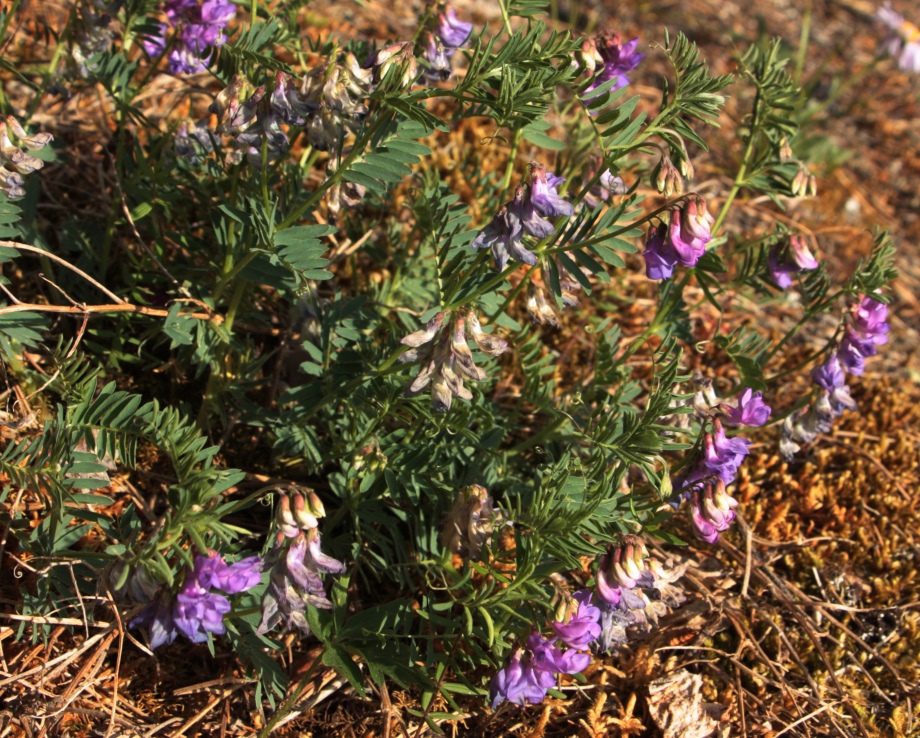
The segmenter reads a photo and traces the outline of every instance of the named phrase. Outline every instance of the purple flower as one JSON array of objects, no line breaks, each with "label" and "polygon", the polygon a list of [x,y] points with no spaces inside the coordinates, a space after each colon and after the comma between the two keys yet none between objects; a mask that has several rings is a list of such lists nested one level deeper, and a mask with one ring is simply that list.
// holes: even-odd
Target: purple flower
[{"label": "purple flower", "polygon": [[193,575],[187,578],[182,590],[177,594],[174,615],[175,625],[190,641],[199,643],[207,641],[207,633],[222,634],[227,631],[223,621],[223,616],[231,610],[231,606],[226,597],[214,592],[210,592],[199,584]]},{"label": "purple flower", "polygon": [[554,631],[561,641],[572,648],[584,648],[599,636],[601,629],[599,624],[600,614],[600,609],[591,605],[593,593],[588,590],[582,590],[575,592],[563,605],[557,619],[552,625]]},{"label": "purple flower", "polygon": [[820,365],[815,367],[812,372],[812,377],[816,384],[828,394],[829,403],[833,412],[839,415],[846,409],[853,410],[857,409],[857,405],[850,395],[849,390],[845,382],[845,374],[836,350],[830,352],[824,362]]},{"label": "purple flower", "polygon": [[708,484],[701,490],[694,491],[691,498],[690,513],[692,526],[695,534],[700,540],[713,544],[718,541],[720,532],[727,530],[735,516],[733,508],[737,507],[737,501],[727,494],[724,482],[720,479],[714,484]]},{"label": "purple flower", "polygon": [[865,295],[859,302],[850,309],[854,327],[861,335],[872,340],[877,345],[882,345],[888,342],[887,335],[890,327],[887,322],[888,312],[888,305]]},{"label": "purple flower", "polygon": [[[686,267],[693,267],[704,254],[707,245],[711,239],[709,228],[710,218],[701,200],[702,209],[697,208],[696,201],[691,200],[680,210],[671,210],[668,231],[668,239],[675,255],[677,263]],[[686,215],[692,211],[692,215]]]},{"label": "purple flower", "polygon": [[[236,12],[236,5],[228,0],[204,0],[201,6],[200,18],[203,24],[211,25],[220,28],[226,27],[230,21],[234,19]],[[208,42],[212,45],[215,42]]]},{"label": "purple flower", "polygon": [[490,224],[481,230],[470,246],[475,249],[491,248],[496,269],[503,272],[510,257],[518,261],[532,266],[537,263],[537,256],[524,247],[521,241],[523,234],[523,189],[518,187],[513,201],[503,206],[495,216]]},{"label": "purple flower", "polygon": [[426,80],[432,83],[447,81],[452,73],[452,69],[451,64],[445,49],[440,40],[429,32],[426,36],[426,41],[422,59],[428,64],[423,74]]},{"label": "purple flower", "polygon": [[649,279],[657,280],[668,279],[672,276],[678,257],[666,235],[664,226],[650,225],[645,247],[644,256],[646,263],[646,272]]},{"label": "purple flower", "polygon": [[865,369],[865,359],[877,354],[876,342],[870,337],[861,337],[852,326],[847,326],[844,337],[839,346],[839,359],[847,371],[857,376],[862,375]]},{"label": "purple flower", "polygon": [[692,526],[694,533],[698,539],[707,543],[712,544],[716,543],[719,539],[719,530],[704,516],[700,498],[700,491],[694,491],[691,497],[690,513]]},{"label": "purple flower", "polygon": [[772,248],[768,258],[768,266],[773,280],[779,287],[786,289],[792,285],[791,274],[815,269],[820,265],[810,251],[804,238],[797,236],[792,236],[787,244],[777,244]]},{"label": "purple flower", "polygon": [[546,639],[539,633],[534,630],[528,641],[528,647],[533,655],[532,660],[535,668],[554,673],[576,674],[581,672],[590,664],[591,658],[589,654],[581,653],[576,650],[568,650],[564,652],[555,645],[556,638],[550,640]]},{"label": "purple flower", "polygon": [[604,66],[587,91],[592,90],[611,80],[616,79],[612,89],[618,89],[629,84],[629,80],[625,73],[634,70],[646,55],[636,52],[638,37],[622,44],[621,36],[617,33],[604,33],[595,38],[596,48]]},{"label": "purple flower", "polygon": [[733,425],[743,425],[753,427],[763,426],[767,422],[773,410],[763,401],[761,392],[753,392],[751,388],[746,388],[737,401],[737,406],[728,408],[724,413],[726,423]]},{"label": "purple flower", "polygon": [[571,216],[574,212],[574,207],[557,193],[557,187],[565,182],[564,178],[557,177],[552,173],[547,172],[544,165],[537,162],[530,162],[531,174],[529,195],[527,199],[540,214],[547,217],[562,216]]},{"label": "purple flower", "polygon": [[638,587],[652,587],[654,582],[654,577],[643,562],[648,553],[641,539],[634,536],[628,536],[623,546],[609,545],[607,552],[599,557],[596,575],[596,591],[601,602],[613,607],[624,609],[640,609],[645,606],[644,601],[634,590]]},{"label": "purple flower", "polygon": [[344,572],[345,568],[342,563],[322,552],[318,528],[312,528],[291,540],[282,531],[278,532],[271,555],[272,563],[269,586],[264,593],[262,601],[262,619],[257,632],[266,633],[281,622],[287,630],[299,629],[307,635],[310,631],[306,616],[307,606],[322,609],[332,609],[332,603],[326,596],[321,573],[336,574]]},{"label": "purple flower", "polygon": [[195,554],[193,569],[187,570],[182,588],[173,600],[163,593],[129,623],[129,627],[148,626],[150,630],[150,648],[154,649],[161,645],[172,643],[179,631],[193,642],[199,643],[207,641],[207,633],[222,634],[227,631],[222,619],[232,608],[225,596],[210,590],[219,589],[228,594],[243,592],[257,585],[261,578],[262,559],[256,555],[228,565],[216,551],[209,551],[207,555]]},{"label": "purple flower", "polygon": [[152,601],[134,618],[129,622],[128,627],[133,628],[144,626],[148,627],[150,639],[149,644],[152,651],[162,645],[170,645],[178,635],[178,631],[173,615],[173,601],[162,592],[160,596]]},{"label": "purple flower", "polygon": [[534,667],[532,654],[518,648],[513,651],[507,664],[494,675],[490,689],[493,710],[505,700],[522,706],[527,703],[537,704],[543,701],[548,690],[555,686],[555,678],[552,673]]},{"label": "purple flower", "polygon": [[889,32],[882,44],[881,48],[883,52],[892,57],[897,57],[899,67],[906,71],[920,72],[920,29],[891,8],[891,3],[887,3],[876,11],[876,17],[888,27]]},{"label": "purple flower", "polygon": [[833,350],[828,355],[823,364],[814,368],[812,372],[812,377],[816,384],[828,391],[833,391],[845,385],[845,374],[838,357],[837,351]]},{"label": "purple flower", "polygon": [[703,465],[713,474],[718,475],[727,485],[733,481],[740,465],[749,452],[750,441],[739,437],[729,439],[726,435],[718,418],[713,423],[713,434],[707,433],[704,442]]},{"label": "purple flower", "polygon": [[[226,39],[222,31],[235,16],[236,6],[228,0],[205,0],[200,4],[195,0],[169,0],[163,8],[170,25],[177,29],[176,45],[169,54],[168,65],[171,74],[190,74],[206,71],[213,55],[205,53],[208,49],[222,45]],[[160,24],[160,33],[143,41],[144,48],[151,57],[158,57],[164,53],[166,46],[165,35],[168,29],[167,24]]]},{"label": "purple flower", "polygon": [[440,40],[443,45],[450,49],[455,49],[464,46],[471,34],[473,29],[473,24],[461,21],[458,19],[452,6],[448,5],[445,12],[438,15],[437,32]]}]

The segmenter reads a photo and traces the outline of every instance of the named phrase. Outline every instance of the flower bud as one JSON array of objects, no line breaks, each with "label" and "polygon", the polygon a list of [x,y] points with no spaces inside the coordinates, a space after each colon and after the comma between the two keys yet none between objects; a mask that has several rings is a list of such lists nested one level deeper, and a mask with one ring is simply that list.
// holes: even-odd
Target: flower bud
[{"label": "flower bud", "polygon": [[278,492],[278,503],[276,508],[275,521],[280,533],[287,538],[296,538],[301,532],[300,526],[292,511],[290,499],[284,492]]},{"label": "flower bud", "polygon": [[652,173],[657,190],[666,197],[670,197],[675,193],[679,195],[683,192],[683,182],[681,176],[668,156],[662,154],[662,156]]}]

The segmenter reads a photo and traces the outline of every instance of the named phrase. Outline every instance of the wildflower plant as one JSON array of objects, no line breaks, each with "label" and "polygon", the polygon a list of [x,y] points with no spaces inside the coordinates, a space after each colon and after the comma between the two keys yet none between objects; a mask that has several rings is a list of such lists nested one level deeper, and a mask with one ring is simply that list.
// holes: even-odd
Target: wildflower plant
[{"label": "wildflower plant", "polygon": [[[16,206],[30,153],[3,147],[0,259],[5,263],[41,259],[58,288],[16,297],[23,286],[4,278],[0,346],[9,377],[44,400],[41,427],[5,446],[0,469],[42,504],[39,525],[11,524],[29,567],[44,574],[20,606],[29,615],[77,607],[81,593],[104,590],[131,629],[146,628],[149,648],[164,660],[176,638],[233,650],[258,679],[257,700],[273,708],[266,735],[294,706],[313,672],[292,687],[275,654],[288,630],[319,643],[322,663],[339,671],[363,695],[366,683],[396,682],[459,713],[456,694],[479,695],[493,705],[536,703],[599,656],[646,632],[680,601],[680,563],[662,565],[645,542],[719,541],[741,509],[731,490],[757,427],[791,456],[854,404],[845,385],[885,343],[893,249],[883,233],[849,280],[835,286],[803,234],[781,225],[765,236],[727,230],[732,206],[749,192],[773,200],[816,196],[814,174],[788,149],[798,130],[790,113],[799,97],[778,43],[752,46],[739,60],[740,77],[713,76],[688,37],[648,28],[636,39],[610,29],[589,40],[545,25],[533,0],[502,1],[502,27],[485,29],[446,4],[430,4],[414,39],[302,39],[294,18],[211,0],[185,0],[158,7],[130,1],[117,11],[119,31],[88,67],[113,104],[111,188],[97,222],[73,212],[53,247],[32,215],[43,203],[37,188],[27,209]],[[801,294],[801,317],[778,339],[753,324],[706,337],[736,368],[734,389],[691,380],[686,351],[700,340],[687,328],[696,310],[727,311],[733,291],[764,302],[793,289]],[[752,100],[733,183],[721,198],[696,189],[692,152],[703,150],[731,85]],[[795,371],[815,377],[811,393],[789,405],[780,397],[785,347],[819,316],[837,312],[843,317]],[[189,113],[155,120],[143,111],[145,85],[164,73],[209,73],[188,84]],[[637,282],[655,305],[629,335],[596,307]],[[656,105],[631,92],[630,80],[653,54],[671,65]],[[151,500],[128,501],[110,471],[139,475],[152,456],[160,471]],[[590,330],[590,364],[555,351],[555,337]],[[8,128],[27,149],[52,141],[21,117]],[[44,376],[22,360],[25,348],[43,350]],[[36,84],[39,107],[54,75]]]}]

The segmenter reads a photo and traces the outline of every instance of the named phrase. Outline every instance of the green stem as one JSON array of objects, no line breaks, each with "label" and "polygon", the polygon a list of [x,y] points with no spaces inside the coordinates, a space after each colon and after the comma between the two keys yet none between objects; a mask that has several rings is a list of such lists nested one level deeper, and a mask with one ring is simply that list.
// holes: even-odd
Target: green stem
[{"label": "green stem", "polygon": [[809,0],[804,10],[800,34],[799,45],[796,56],[795,65],[795,79],[800,85],[807,52],[813,13],[812,5]]},{"label": "green stem", "polygon": [[519,263],[515,262],[509,266],[499,274],[476,290],[470,295],[464,296],[463,300],[456,300],[445,306],[445,310],[454,310],[468,303],[473,302],[483,295],[493,290],[506,280],[508,276],[520,266]]},{"label": "green stem", "polygon": [[312,207],[323,197],[325,193],[339,182],[354,161],[364,154],[364,147],[371,141],[378,131],[390,118],[390,114],[385,112],[378,115],[374,122],[353,145],[351,151],[344,161],[331,176],[317,188],[317,190],[298,206],[294,208],[290,215],[284,219],[276,226],[275,231],[282,231],[295,223]]},{"label": "green stem", "polygon": [[734,201],[741,189],[747,182],[748,169],[754,149],[754,143],[758,132],[761,107],[761,95],[758,87],[753,106],[752,119],[748,141],[743,155],[742,160],[731,189],[711,229],[711,234],[715,236],[726,218]]},{"label": "green stem", "polygon": [[502,304],[494,314],[489,317],[490,323],[494,323],[498,317],[505,312],[516,297],[522,292],[524,288],[529,282],[536,270],[535,266],[529,269],[522,278],[519,283],[508,295]]},{"label": "green stem", "polygon": [[675,204],[697,194],[692,192],[674,199],[668,202],[644,216],[638,220],[604,234],[596,236],[574,244],[569,244],[540,252],[542,255],[548,255],[582,249],[595,244],[600,243],[627,232],[650,221],[659,214],[672,208]]},{"label": "green stem", "polygon": [[505,173],[501,187],[502,192],[507,191],[510,186],[513,174],[515,162],[523,132],[523,129],[517,129],[513,135],[511,147]]},{"label": "green stem", "polygon": [[806,312],[792,328],[777,344],[764,359],[763,364],[765,367],[769,362],[786,343],[807,323],[816,315],[821,312],[834,303],[845,290],[839,290],[832,295],[824,299],[823,301]]}]

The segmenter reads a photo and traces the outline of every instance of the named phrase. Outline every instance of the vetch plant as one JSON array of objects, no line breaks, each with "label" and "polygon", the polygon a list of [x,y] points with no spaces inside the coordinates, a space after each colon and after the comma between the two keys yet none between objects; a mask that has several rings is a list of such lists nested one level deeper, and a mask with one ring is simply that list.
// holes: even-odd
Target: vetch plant
[{"label": "vetch plant", "polygon": [[[500,27],[481,27],[447,4],[429,4],[412,39],[306,38],[295,17],[265,6],[171,0],[157,9],[126,2],[91,72],[110,113],[104,213],[57,212],[51,239],[44,192],[26,192],[23,176],[42,165],[30,152],[51,142],[51,133],[27,134],[12,117],[0,130],[0,261],[40,260],[46,281],[32,286],[8,271],[0,313],[0,348],[11,382],[42,399],[42,427],[7,443],[0,470],[31,496],[36,525],[19,516],[9,528],[29,566],[43,573],[18,608],[24,616],[78,611],[84,593],[105,590],[131,628],[143,628],[164,669],[178,640],[232,651],[254,678],[266,736],[294,709],[319,668],[336,669],[359,695],[393,682],[457,716],[461,693],[505,710],[541,702],[605,655],[643,637],[684,600],[680,556],[654,558],[649,549],[693,539],[716,546],[742,511],[733,486],[755,440],[776,444],[790,460],[854,404],[846,384],[887,341],[894,249],[883,232],[849,277],[836,285],[820,260],[828,252],[771,208],[818,192],[814,172],[794,154],[800,93],[778,43],[753,45],[738,58],[739,77],[713,75],[688,37],[649,27],[636,39],[610,28],[588,40],[538,21],[536,0],[502,2]],[[740,146],[737,171],[699,183],[694,160],[709,141]],[[712,134],[729,89],[749,107],[738,141]],[[188,106],[157,117],[147,108],[150,88],[167,81],[181,89]],[[747,232],[732,217],[733,207],[761,196],[771,226]],[[669,66],[657,100],[632,92],[652,55]],[[306,673],[293,677],[278,652],[293,641],[318,649]],[[781,327],[770,331],[757,320],[759,309],[785,308]],[[792,375],[812,378],[804,397],[784,392]],[[64,159],[53,174],[81,182],[74,162]],[[146,494],[131,496],[113,472],[129,474]],[[52,72],[35,87],[36,110],[45,104]],[[616,308],[628,303],[639,317],[629,322]]]}]

